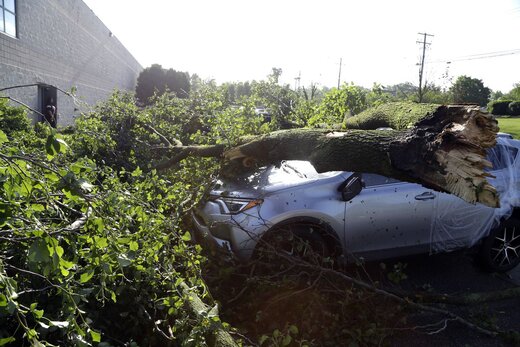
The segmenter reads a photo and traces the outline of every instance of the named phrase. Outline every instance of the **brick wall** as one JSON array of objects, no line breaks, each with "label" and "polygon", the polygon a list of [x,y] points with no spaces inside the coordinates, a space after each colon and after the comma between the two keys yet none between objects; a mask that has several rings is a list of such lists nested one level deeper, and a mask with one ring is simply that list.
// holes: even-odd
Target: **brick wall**
[{"label": "brick wall", "polygon": [[[0,88],[24,84],[43,83],[53,85],[67,91],[75,86],[78,99],[76,102],[58,91],[59,126],[72,124],[75,116],[106,97],[115,89],[134,90],[136,79],[142,67],[110,31],[81,0],[17,0],[17,39],[0,32]],[[4,94],[18,99],[39,111],[38,87],[8,90]],[[36,114],[30,115],[35,121],[39,118]]]}]

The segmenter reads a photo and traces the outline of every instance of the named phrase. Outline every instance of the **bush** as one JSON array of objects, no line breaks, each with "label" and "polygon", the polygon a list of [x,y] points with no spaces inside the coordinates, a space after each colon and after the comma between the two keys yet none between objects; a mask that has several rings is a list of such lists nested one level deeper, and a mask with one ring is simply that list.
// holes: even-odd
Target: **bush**
[{"label": "bush", "polygon": [[498,115],[509,115],[509,104],[513,101],[509,100],[497,100],[499,101],[494,101],[489,104],[488,106],[488,110],[491,114]]},{"label": "bush", "polygon": [[509,102],[508,108],[509,114],[513,116],[519,116],[520,114],[520,101],[514,101],[510,103]]},{"label": "bush", "polygon": [[23,108],[9,106],[7,99],[0,99],[0,128],[3,132],[9,136],[12,136],[13,133],[21,131],[30,131],[30,123],[27,116],[26,112]]}]

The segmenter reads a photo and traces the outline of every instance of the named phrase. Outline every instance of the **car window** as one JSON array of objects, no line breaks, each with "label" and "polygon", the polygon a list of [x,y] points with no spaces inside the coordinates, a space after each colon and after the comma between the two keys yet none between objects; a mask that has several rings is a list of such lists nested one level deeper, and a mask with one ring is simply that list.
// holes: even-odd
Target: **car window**
[{"label": "car window", "polygon": [[396,183],[398,183],[402,181],[400,181],[396,179],[390,178],[380,175],[368,173],[363,173],[362,176],[363,181],[366,187]]}]

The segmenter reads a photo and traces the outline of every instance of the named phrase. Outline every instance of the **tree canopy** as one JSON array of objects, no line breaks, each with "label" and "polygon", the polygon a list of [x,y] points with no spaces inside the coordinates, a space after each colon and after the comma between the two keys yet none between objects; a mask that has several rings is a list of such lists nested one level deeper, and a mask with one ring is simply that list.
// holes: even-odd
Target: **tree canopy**
[{"label": "tree canopy", "polygon": [[177,71],[171,68],[167,70],[158,64],[154,64],[143,70],[138,77],[136,88],[136,96],[138,100],[144,104],[149,104],[150,98],[156,93],[160,95],[167,91],[173,92],[178,98],[188,98],[190,91],[190,75],[186,72]]},{"label": "tree canopy", "polygon": [[452,94],[453,102],[458,103],[475,103],[481,106],[486,106],[489,100],[491,92],[489,88],[485,87],[482,80],[470,77],[463,75],[464,76],[459,76],[455,82],[450,89],[450,91]]}]

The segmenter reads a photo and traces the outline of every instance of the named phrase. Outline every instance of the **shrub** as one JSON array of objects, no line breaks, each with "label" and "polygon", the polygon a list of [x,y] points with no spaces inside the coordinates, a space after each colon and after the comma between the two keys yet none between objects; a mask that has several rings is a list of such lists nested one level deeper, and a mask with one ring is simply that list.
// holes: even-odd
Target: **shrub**
[{"label": "shrub", "polygon": [[510,103],[509,102],[508,108],[509,114],[515,116],[519,116],[520,114],[520,101],[514,101]]},{"label": "shrub", "polygon": [[489,104],[488,107],[488,111],[493,114],[496,115],[508,115],[509,113],[509,104],[513,101],[509,100],[497,100],[499,101],[494,101]]},{"label": "shrub", "polygon": [[30,127],[30,123],[26,114],[26,111],[22,108],[9,106],[7,99],[0,99],[0,128],[6,135],[11,136],[14,132],[25,131],[29,131]]}]

